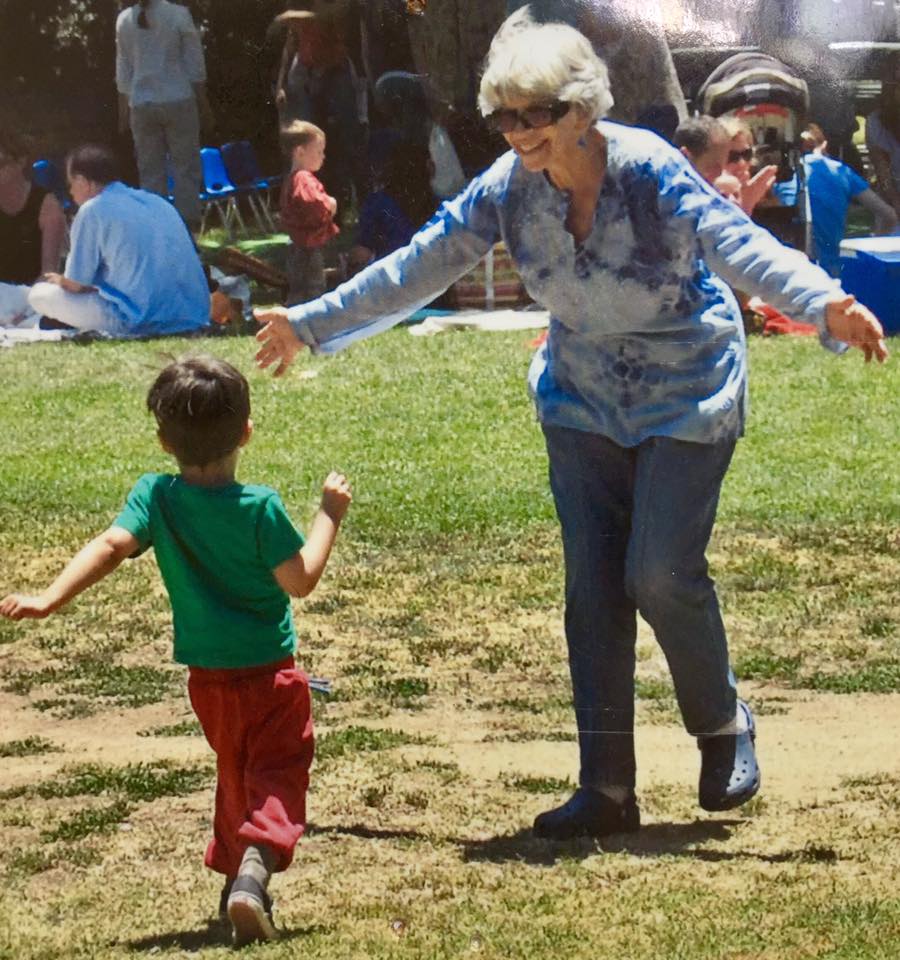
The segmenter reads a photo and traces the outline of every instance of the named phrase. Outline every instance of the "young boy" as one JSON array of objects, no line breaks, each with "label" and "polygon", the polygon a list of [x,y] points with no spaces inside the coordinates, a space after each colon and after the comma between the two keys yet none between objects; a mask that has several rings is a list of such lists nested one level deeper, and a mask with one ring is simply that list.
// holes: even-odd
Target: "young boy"
[{"label": "young boy", "polygon": [[352,497],[344,475],[331,472],[324,484],[321,502],[306,541],[292,525],[276,492],[268,487],[237,483],[234,478],[239,452],[252,436],[247,380],[229,364],[206,356],[173,362],[160,373],[149,392],[146,404],[157,420],[159,443],[178,461],[179,474],[145,474],[135,484],[113,525],[81,550],[47,589],[36,597],[13,594],[0,601],[0,615],[14,619],[46,617],[129,558],[152,546],[173,608],[175,661],[189,665],[189,698],[218,761],[214,835],[206,851],[205,864],[226,877],[219,909],[231,920],[236,945],[275,937],[267,886],[271,873],[286,869],[305,826],[305,798],[314,748],[307,676],[294,666],[295,633],[288,595],[304,597],[317,585]]},{"label": "young boy", "polygon": [[315,174],[322,167],[325,157],[325,134],[320,128],[306,121],[295,121],[281,130],[282,145],[291,158],[291,172],[282,185],[280,200],[281,223],[292,239],[287,254],[287,272],[290,284],[287,306],[314,299],[325,292],[324,246],[340,231],[333,218],[337,208],[336,199],[328,194]]}]

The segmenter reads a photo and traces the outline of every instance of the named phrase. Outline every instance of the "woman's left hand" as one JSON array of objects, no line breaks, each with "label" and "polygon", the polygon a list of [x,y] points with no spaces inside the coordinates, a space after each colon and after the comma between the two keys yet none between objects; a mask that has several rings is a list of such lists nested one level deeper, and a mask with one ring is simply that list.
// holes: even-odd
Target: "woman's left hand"
[{"label": "woman's left hand", "polygon": [[867,363],[874,357],[881,363],[888,357],[888,351],[885,344],[882,326],[871,311],[848,293],[827,303],[825,311],[826,328],[831,336],[863,351]]},{"label": "woman's left hand", "polygon": [[775,183],[779,167],[771,165],[763,168],[741,188],[741,199],[740,204],[745,213],[749,216]]},{"label": "woman's left hand", "polygon": [[264,310],[254,310],[254,316],[258,323],[264,324],[263,328],[256,335],[256,339],[262,343],[255,356],[257,366],[264,370],[274,363],[279,362],[274,371],[274,377],[280,377],[286,372],[303,344],[294,332],[289,322],[287,310],[281,307],[274,307]]}]

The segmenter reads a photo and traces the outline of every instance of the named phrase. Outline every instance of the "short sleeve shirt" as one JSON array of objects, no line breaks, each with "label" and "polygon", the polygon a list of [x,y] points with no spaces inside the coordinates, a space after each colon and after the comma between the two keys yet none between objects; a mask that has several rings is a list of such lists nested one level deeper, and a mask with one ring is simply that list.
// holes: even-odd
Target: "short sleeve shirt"
[{"label": "short sleeve shirt", "polygon": [[172,605],[174,630],[174,659],[180,663],[209,668],[243,668],[271,663],[293,653],[297,641],[288,597],[274,578],[273,569],[297,553],[305,541],[290,521],[278,493],[268,487],[235,483],[212,488],[188,484],[178,475],[146,474],[134,485],[114,525],[130,532],[145,550],[152,546]]}]

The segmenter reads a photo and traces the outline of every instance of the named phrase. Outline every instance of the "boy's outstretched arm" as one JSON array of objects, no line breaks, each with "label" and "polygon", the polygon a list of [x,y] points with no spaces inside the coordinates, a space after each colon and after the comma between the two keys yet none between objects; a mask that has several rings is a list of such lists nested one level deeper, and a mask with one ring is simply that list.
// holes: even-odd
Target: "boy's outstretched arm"
[{"label": "boy's outstretched arm", "polygon": [[290,596],[305,597],[315,588],[324,570],[337,534],[339,526],[352,500],[350,484],[343,474],[333,472],[325,479],[320,507],[313,521],[305,544],[295,556],[282,563],[273,570],[276,581]]},{"label": "boy's outstretched arm", "polygon": [[51,585],[40,594],[32,596],[12,594],[0,601],[0,615],[16,620],[27,618],[43,618],[55,611],[77,595],[113,571],[123,560],[137,551],[141,545],[133,535],[120,527],[113,526],[91,541],[74,556]]}]

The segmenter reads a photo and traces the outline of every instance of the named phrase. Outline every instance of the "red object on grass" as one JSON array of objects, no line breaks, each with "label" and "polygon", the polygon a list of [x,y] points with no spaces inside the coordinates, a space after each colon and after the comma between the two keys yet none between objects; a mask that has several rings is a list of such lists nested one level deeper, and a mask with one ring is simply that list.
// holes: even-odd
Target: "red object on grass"
[{"label": "red object on grass", "polygon": [[764,336],[788,334],[793,335],[814,335],[819,332],[814,324],[795,321],[768,305],[754,297],[749,304],[750,309],[764,318],[764,324],[762,332]]}]

